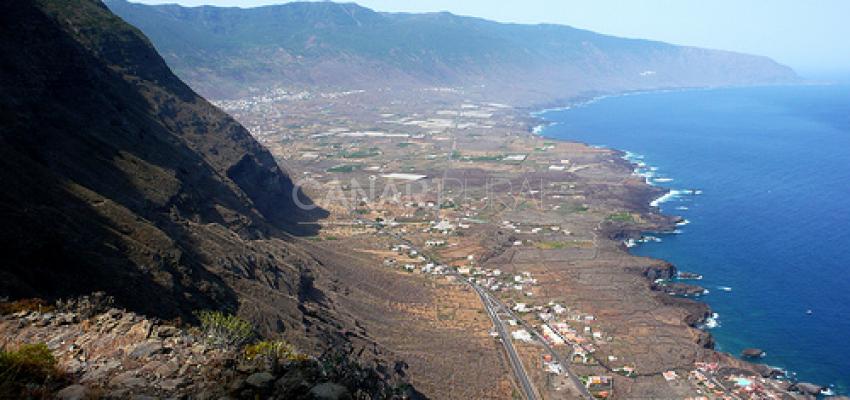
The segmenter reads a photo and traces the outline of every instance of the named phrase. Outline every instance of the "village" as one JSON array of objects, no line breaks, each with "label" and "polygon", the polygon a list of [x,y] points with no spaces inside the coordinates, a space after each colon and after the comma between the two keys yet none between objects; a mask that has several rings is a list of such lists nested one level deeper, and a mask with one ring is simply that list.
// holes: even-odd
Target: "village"
[{"label": "village", "polygon": [[[646,239],[641,232],[671,229],[677,220],[657,214],[648,204],[663,193],[650,186],[619,153],[580,144],[547,140],[532,133],[535,121],[502,104],[457,99],[463,89],[435,88],[425,100],[415,98],[385,104],[376,99],[382,94],[365,91],[325,94],[284,91],[246,101],[218,104],[245,124],[298,179],[296,183],[320,207],[330,212],[318,236],[310,240],[335,241],[371,258],[388,273],[401,274],[481,293],[483,303],[493,302],[494,328],[488,332],[497,348],[507,338],[522,362],[515,374],[525,374],[534,387],[524,397],[560,398],[591,397],[597,398],[652,397],[692,399],[785,399],[806,391],[783,378],[781,371],[760,365],[758,374],[752,365],[709,349],[709,335],[694,328],[704,309],[690,300],[657,291],[676,274],[660,261],[628,256],[627,245]],[[502,338],[495,327],[505,325],[510,337]]]}]

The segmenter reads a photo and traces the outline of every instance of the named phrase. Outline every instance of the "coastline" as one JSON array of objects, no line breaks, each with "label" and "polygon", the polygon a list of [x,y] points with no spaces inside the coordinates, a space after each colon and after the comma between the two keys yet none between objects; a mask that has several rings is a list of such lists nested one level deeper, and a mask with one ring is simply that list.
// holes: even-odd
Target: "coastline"
[{"label": "coastline", "polygon": [[[406,102],[374,110],[363,103],[362,119],[346,123],[350,130],[377,129],[394,133],[402,123],[411,138],[365,137],[354,144],[346,134],[323,136],[321,144],[353,152],[375,147],[383,153],[373,160],[352,160],[330,153],[317,160],[301,157],[316,152],[316,133],[332,131],[341,122],[331,119],[326,126],[304,128],[290,146],[271,144],[276,156],[292,164],[295,172],[308,172],[317,177],[311,193],[322,193],[351,179],[366,180],[382,167],[393,173],[406,168],[421,175],[464,182],[464,197],[448,208],[439,207],[440,225],[455,229],[436,233],[432,228],[434,219],[410,220],[417,208],[428,209],[433,192],[414,194],[399,205],[371,200],[358,207],[364,214],[327,202],[334,219],[323,226],[323,236],[337,245],[377,254],[374,262],[394,282],[398,276],[451,283],[431,267],[388,262],[402,260],[396,252],[382,253],[398,244],[395,233],[407,239],[417,251],[476,279],[510,308],[523,306],[521,318],[534,329],[551,316],[571,336],[557,353],[569,358],[577,339],[593,345],[596,354],[582,361],[562,363],[571,377],[604,376],[612,380],[617,394],[611,398],[685,398],[705,392],[705,386],[688,377],[700,373],[726,386],[724,393],[741,392],[735,380],[740,374],[784,397],[789,382],[770,380],[777,372],[769,367],[756,365],[716,350],[711,334],[700,327],[714,315],[690,286],[653,284],[671,278],[677,269],[661,257],[641,256],[643,249],[630,252],[626,242],[655,241],[647,232],[673,232],[685,222],[659,213],[651,207],[672,196],[666,186],[683,187],[690,178],[651,185],[668,170],[652,175],[651,165],[642,177],[634,173],[638,162],[650,163],[628,152],[561,139],[548,140],[543,133],[563,130],[565,124],[544,130],[551,121],[536,118],[527,107],[502,107],[451,96],[444,101],[422,104],[414,115]],[[483,314],[451,315],[439,310],[428,320],[450,330],[430,333],[440,340],[421,340],[429,335],[403,337],[386,330],[387,323],[359,314],[367,330],[411,363],[412,376],[422,376],[415,383],[427,393],[446,394],[442,382],[451,378],[451,366],[457,362],[457,340],[469,337],[469,325]],[[540,363],[540,345],[517,339],[526,369],[539,389],[556,393],[547,382],[549,375]],[[477,389],[491,388],[492,380],[477,378],[507,373],[509,382],[511,369],[491,364],[467,379]],[[352,219],[395,218],[404,223],[382,226],[388,236],[376,236],[371,225],[350,229]],[[447,111],[459,108],[473,110],[469,115],[458,115],[455,122],[464,128],[440,133],[431,132],[433,120],[448,124]],[[491,325],[490,319],[474,322],[490,352],[482,347],[481,356],[500,355],[501,347],[485,334]],[[268,123],[252,109],[238,114],[248,125]],[[331,166],[358,161],[370,169],[333,172]],[[340,100],[339,115],[352,115],[351,103]],[[285,103],[279,109],[297,113],[304,110]],[[693,232],[705,225],[695,214]],[[424,348],[436,357],[418,359]],[[650,157],[654,152],[643,147],[632,146]],[[316,102],[316,108],[324,113],[328,104]],[[699,284],[717,279],[713,272],[704,282],[687,282]],[[463,266],[473,260],[480,270]],[[592,133],[593,125],[584,125],[583,131]],[[480,308],[479,301],[463,303]],[[702,185],[710,195],[716,189]],[[593,96],[568,103],[572,106]],[[714,364],[721,370],[704,370]],[[410,229],[410,221],[422,229]],[[451,155],[448,162],[439,155]],[[352,277],[363,276],[359,269]],[[407,160],[386,164],[387,160]]]},{"label": "coastline", "polygon": [[[550,140],[578,143],[595,148],[604,148],[614,151],[622,161],[627,162],[632,168],[633,174],[642,177],[645,185],[654,188],[663,189],[664,193],[645,204],[652,210],[665,217],[678,220],[667,230],[641,230],[637,239],[627,234],[628,238],[622,242],[630,256],[634,254],[631,249],[648,241],[660,242],[664,239],[652,235],[670,235],[684,233],[677,227],[687,225],[690,221],[674,214],[662,211],[661,205],[683,196],[697,196],[703,194],[701,189],[678,189],[657,184],[674,182],[675,178],[660,177],[656,174],[658,168],[646,163],[643,155],[624,149],[618,149],[603,145],[597,145],[578,140],[564,139],[546,133],[547,129],[560,123],[546,118],[547,113],[570,110],[575,108],[588,106],[606,99],[645,94],[697,91],[706,91],[739,87],[709,87],[705,88],[685,88],[633,91],[592,96],[584,98],[580,97],[562,106],[550,106],[528,113],[534,123],[531,129],[531,134]],[[714,344],[715,337],[710,330],[720,326],[719,315],[711,309],[709,304],[701,300],[698,295],[690,298],[704,305],[708,311],[706,316],[692,326],[704,332],[710,336],[711,345],[710,349],[740,362],[757,367],[767,367],[783,373],[776,378],[792,382],[792,389],[796,383],[804,384],[796,376],[791,368],[774,367],[756,363],[754,359],[717,349]],[[824,396],[828,397],[844,394],[835,392],[832,384],[822,385],[817,398]],[[701,280],[703,275],[692,274],[699,277],[680,278],[676,280]],[[802,83],[789,86],[805,86],[818,85],[813,83]],[[719,286],[718,290],[731,291],[730,287]],[[681,210],[688,210],[688,207],[682,206]],[[682,272],[673,267],[677,274]],[[702,294],[709,294],[708,289]],[[664,262],[669,262],[663,259],[658,259]]]}]

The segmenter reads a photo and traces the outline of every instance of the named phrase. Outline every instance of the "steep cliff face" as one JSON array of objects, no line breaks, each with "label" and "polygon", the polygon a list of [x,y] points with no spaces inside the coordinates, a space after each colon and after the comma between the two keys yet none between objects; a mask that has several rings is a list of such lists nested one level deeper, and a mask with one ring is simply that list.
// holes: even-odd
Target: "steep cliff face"
[{"label": "steep cliff face", "polygon": [[445,13],[416,14],[380,13],[351,3],[301,2],[255,8],[185,7],[174,5],[143,5],[120,0],[107,0],[111,9],[147,34],[177,73],[205,95],[216,97],[236,97],[251,89],[272,86],[316,86],[367,89],[374,87],[461,86],[469,93],[484,95],[490,100],[543,102],[590,92],[615,91],[672,87],[759,84],[795,81],[797,77],[792,70],[765,57],[673,45],[660,42],[613,37],[566,26],[506,24]]},{"label": "steep cliff face", "polygon": [[[193,92],[171,72],[145,37],[95,0],[38,0],[0,3],[0,139],[0,204],[2,263],[0,270],[0,296],[54,298],[103,291],[116,297],[118,304],[152,316],[192,318],[192,311],[205,308],[222,309],[243,314],[260,322],[265,331],[290,331],[294,334],[322,328],[307,321],[329,307],[314,284],[317,263],[283,238],[311,230],[310,222],[321,215],[301,211],[293,200],[293,182],[268,153],[242,126]],[[319,333],[299,336],[324,341]]]}]

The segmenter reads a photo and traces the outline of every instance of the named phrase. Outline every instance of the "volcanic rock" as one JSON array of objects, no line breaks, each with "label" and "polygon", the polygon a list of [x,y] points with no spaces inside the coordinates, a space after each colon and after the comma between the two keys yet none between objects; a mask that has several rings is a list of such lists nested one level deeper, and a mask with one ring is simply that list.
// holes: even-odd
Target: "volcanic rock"
[{"label": "volcanic rock", "polygon": [[741,353],[743,357],[752,358],[760,358],[764,356],[764,354],[763,350],[756,348],[746,348]]}]

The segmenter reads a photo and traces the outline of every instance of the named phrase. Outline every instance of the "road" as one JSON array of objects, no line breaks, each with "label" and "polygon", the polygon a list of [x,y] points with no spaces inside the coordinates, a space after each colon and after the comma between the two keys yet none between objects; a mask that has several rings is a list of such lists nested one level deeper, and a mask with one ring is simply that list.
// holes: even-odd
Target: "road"
[{"label": "road", "polygon": [[503,322],[499,316],[490,296],[480,287],[470,281],[471,285],[480,297],[491,319],[505,349],[508,356],[509,361],[520,386],[527,400],[535,400],[538,398],[530,379],[514,346],[511,338]]},{"label": "road", "polygon": [[[499,300],[490,295],[488,291],[466,277],[455,272],[447,271],[446,275],[451,275],[472,287],[479,296],[499,335],[508,357],[515,376],[527,399],[533,400],[538,398],[530,379],[513,345],[512,339],[504,323],[498,316],[497,312],[501,310],[507,314],[534,335],[550,354],[565,370],[567,375],[583,398],[594,399],[587,389],[569,369],[568,361],[558,354],[536,330],[529,326],[514,314],[512,310]],[[411,246],[415,247],[408,239],[399,234],[392,232],[387,232],[396,239]],[[363,224],[374,224],[374,222],[354,217]],[[432,257],[432,261],[438,261]]]},{"label": "road", "polygon": [[[573,372],[569,368],[568,360],[564,359],[557,351],[551,347],[545,339],[534,328],[530,326],[523,320],[517,316],[503,303],[499,300],[494,298],[487,293],[484,293],[490,303],[495,305],[504,312],[511,316],[520,325],[532,334],[544,347],[554,360],[562,366],[566,372],[567,376],[572,382],[576,389],[584,399],[593,399],[592,395]],[[477,290],[485,291],[473,283],[471,283]]]}]

